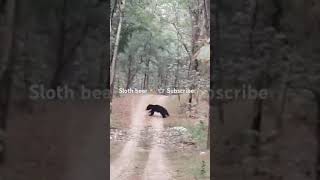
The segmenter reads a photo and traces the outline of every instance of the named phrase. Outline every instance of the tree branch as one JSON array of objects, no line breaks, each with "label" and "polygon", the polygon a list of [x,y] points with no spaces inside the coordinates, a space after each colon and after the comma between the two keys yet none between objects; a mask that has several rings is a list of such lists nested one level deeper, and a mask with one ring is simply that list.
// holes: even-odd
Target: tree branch
[{"label": "tree branch", "polygon": [[86,23],[83,28],[81,34],[79,38],[70,49],[69,53],[67,53],[69,54],[65,56],[66,58],[66,60],[71,59],[73,55],[74,55],[76,50],[82,43],[87,35],[89,31],[89,25],[90,24]]},{"label": "tree branch", "polygon": [[171,23],[177,32],[178,35],[180,39],[179,40],[180,42],[183,46],[188,55],[190,61],[192,61],[192,56],[189,50],[188,49],[187,45],[184,43],[182,39],[183,39],[182,35],[181,35],[179,30],[175,23]]}]

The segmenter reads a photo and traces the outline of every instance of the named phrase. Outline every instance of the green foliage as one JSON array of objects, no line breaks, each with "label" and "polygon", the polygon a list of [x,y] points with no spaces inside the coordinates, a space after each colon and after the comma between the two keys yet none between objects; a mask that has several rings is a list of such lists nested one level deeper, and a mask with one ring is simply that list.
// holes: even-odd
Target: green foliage
[{"label": "green foliage", "polygon": [[194,177],[196,179],[208,179],[210,176],[210,170],[209,166],[210,162],[209,160],[204,160],[194,159],[190,165],[189,170],[190,168],[189,174],[190,172],[190,176]]},{"label": "green foliage", "polygon": [[195,126],[189,127],[188,128],[191,133],[192,137],[192,138],[196,140],[200,146],[204,148],[206,146],[207,134],[207,127],[203,124],[205,123],[199,122],[201,123],[197,123]]},{"label": "green foliage", "polygon": [[[126,2],[124,13],[119,45],[119,61],[121,65],[118,69],[122,77],[118,78],[125,79],[133,73],[134,78],[132,86],[141,87],[143,82],[148,81],[148,88],[167,87],[189,87],[191,83],[195,83],[200,81],[200,75],[191,74],[192,78],[189,77],[190,66],[190,62],[192,42],[192,21],[189,9],[193,5],[191,0],[178,0],[174,1],[162,0],[152,1],[142,0],[136,1],[130,0]],[[114,44],[116,31],[118,25],[119,13],[117,13],[112,22],[111,46]],[[121,83],[122,86],[127,83]],[[209,78],[202,78],[206,80]]]},{"label": "green foliage", "polygon": [[121,35],[119,36],[121,36],[119,44],[119,53],[124,52],[126,47],[127,47],[130,40],[134,32],[144,33],[144,32],[148,30],[144,27],[142,26],[137,26],[129,24],[126,27],[125,26],[121,32]]}]

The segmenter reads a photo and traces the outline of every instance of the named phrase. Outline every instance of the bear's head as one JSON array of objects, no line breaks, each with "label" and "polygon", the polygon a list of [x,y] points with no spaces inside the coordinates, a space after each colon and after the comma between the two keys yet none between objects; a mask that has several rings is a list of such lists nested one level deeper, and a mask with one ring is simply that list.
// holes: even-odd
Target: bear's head
[{"label": "bear's head", "polygon": [[153,109],[152,108],[153,105],[151,104],[149,104],[146,109],[147,110]]}]

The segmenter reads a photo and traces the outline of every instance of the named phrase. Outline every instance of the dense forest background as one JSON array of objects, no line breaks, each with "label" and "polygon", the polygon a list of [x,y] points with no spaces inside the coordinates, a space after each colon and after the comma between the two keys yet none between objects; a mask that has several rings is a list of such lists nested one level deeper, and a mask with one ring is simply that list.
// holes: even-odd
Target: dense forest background
[{"label": "dense forest background", "polygon": [[320,151],[319,147],[320,137],[320,96],[319,71],[320,5],[319,1],[289,0],[244,0],[240,1],[222,0],[215,0],[211,7],[213,23],[211,27],[213,37],[213,67],[211,84],[214,89],[234,89],[241,88],[243,84],[251,84],[256,90],[267,89],[269,95],[267,99],[225,100],[221,99],[213,100],[212,105],[216,108],[211,108],[213,117],[212,130],[214,134],[212,170],[214,179],[271,179],[301,180],[306,179],[320,179],[319,163]]},{"label": "dense forest background", "polygon": [[161,0],[157,1],[129,1],[111,1],[111,55],[112,59],[111,74],[111,85],[116,92],[119,92],[119,88],[158,89],[156,88],[183,88],[209,90],[209,64],[210,53],[209,49],[210,43],[210,1],[190,1],[186,0],[172,1]]}]

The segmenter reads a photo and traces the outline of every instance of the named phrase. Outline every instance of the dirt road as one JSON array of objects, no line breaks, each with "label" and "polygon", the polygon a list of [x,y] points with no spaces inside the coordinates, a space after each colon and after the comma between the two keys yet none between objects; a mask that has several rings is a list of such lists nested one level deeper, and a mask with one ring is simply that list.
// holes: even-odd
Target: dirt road
[{"label": "dirt road", "polygon": [[[172,179],[170,173],[170,166],[165,156],[161,142],[163,141],[159,134],[160,134],[163,129],[163,119],[155,113],[154,117],[149,118],[145,109],[148,104],[152,102],[153,104],[166,105],[167,96],[153,95],[145,95],[141,96],[138,102],[134,102],[132,111],[131,116],[131,121],[130,128],[133,132],[132,136],[135,136],[125,144],[122,150],[119,154],[118,158],[111,162],[111,166],[110,170],[111,176],[111,180],[135,180],[133,179],[142,180],[168,180]],[[144,148],[145,156],[147,156],[147,161],[142,166],[135,161],[137,157],[137,153],[141,147],[138,146],[140,141],[142,137],[140,133],[147,125],[150,125],[156,130],[149,140],[150,142],[150,148]],[[143,172],[140,176],[135,173],[135,169],[140,169],[138,168],[143,168]]]}]

